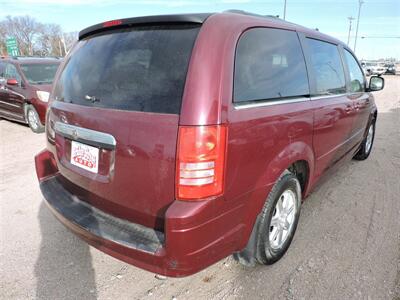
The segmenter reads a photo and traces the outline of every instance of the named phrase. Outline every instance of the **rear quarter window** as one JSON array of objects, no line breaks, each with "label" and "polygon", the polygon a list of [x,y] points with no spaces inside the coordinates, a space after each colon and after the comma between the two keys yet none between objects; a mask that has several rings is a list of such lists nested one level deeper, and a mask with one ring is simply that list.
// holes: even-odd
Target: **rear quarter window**
[{"label": "rear quarter window", "polygon": [[137,111],[162,113],[179,114],[187,70],[193,46],[199,30],[199,25],[161,25],[155,26],[137,27],[102,33],[80,41],[74,49],[56,84],[54,95],[56,100],[88,106]]},{"label": "rear quarter window", "polygon": [[333,95],[346,93],[346,86],[344,70],[343,66],[337,45],[322,41],[309,38],[306,38],[307,46],[309,50],[309,54],[311,63],[311,67],[315,77],[315,95]]},{"label": "rear quarter window", "polygon": [[296,32],[287,30],[268,28],[255,28],[245,32],[240,39],[236,51],[234,81],[234,102],[240,102],[273,100],[277,100],[285,98],[307,96],[309,92],[308,79],[305,62],[301,46]]}]

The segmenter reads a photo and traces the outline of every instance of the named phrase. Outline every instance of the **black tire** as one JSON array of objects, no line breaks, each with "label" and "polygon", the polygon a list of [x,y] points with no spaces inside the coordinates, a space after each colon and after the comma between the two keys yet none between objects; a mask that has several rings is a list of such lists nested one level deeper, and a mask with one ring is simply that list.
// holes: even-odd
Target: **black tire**
[{"label": "black tire", "polygon": [[[376,127],[375,120],[374,120],[369,124],[366,136],[362,142],[360,146],[360,148],[356,154],[353,158],[356,160],[364,160],[368,158],[371,152],[373,145],[375,135],[375,131]],[[372,127],[372,139],[370,143],[370,146],[368,146],[368,141],[369,131]]]},{"label": "black tire", "polygon": [[[269,195],[267,199],[259,219],[258,225],[256,245],[256,258],[259,263],[264,264],[272,264],[279,260],[287,251],[291,243],[295,233],[300,215],[301,201],[301,189],[299,181],[294,174],[287,172],[278,180]],[[295,205],[295,209],[292,224],[281,246],[277,247],[273,247],[270,241],[270,234],[273,229],[271,222],[273,215],[277,213],[276,208],[278,201],[286,191],[291,191],[296,196],[294,201]]]},{"label": "black tire", "polygon": [[25,109],[25,114],[26,120],[31,130],[35,133],[41,133],[45,131],[45,127],[42,125],[38,114],[35,108],[31,105],[27,105]]}]

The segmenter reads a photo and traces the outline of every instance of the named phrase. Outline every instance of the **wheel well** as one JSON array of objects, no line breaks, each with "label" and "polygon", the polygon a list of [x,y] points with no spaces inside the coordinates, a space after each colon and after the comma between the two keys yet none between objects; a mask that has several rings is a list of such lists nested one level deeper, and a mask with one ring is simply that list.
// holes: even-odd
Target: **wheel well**
[{"label": "wheel well", "polygon": [[376,121],[377,119],[377,111],[375,111],[373,117],[373,121]]},{"label": "wheel well", "polygon": [[301,160],[295,162],[287,168],[291,173],[295,174],[298,179],[299,180],[302,192],[304,192],[309,179],[309,166],[306,160]]}]

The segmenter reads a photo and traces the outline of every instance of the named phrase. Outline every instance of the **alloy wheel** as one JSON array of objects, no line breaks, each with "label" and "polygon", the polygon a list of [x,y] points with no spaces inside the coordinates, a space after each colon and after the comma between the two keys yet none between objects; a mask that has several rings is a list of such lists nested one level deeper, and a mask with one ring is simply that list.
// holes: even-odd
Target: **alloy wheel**
[{"label": "alloy wheel", "polygon": [[39,121],[37,117],[37,115],[31,108],[28,112],[28,120],[30,127],[34,130],[36,130],[37,129],[39,125]]},{"label": "alloy wheel", "polygon": [[372,145],[373,138],[374,132],[374,124],[371,124],[369,128],[366,140],[365,147],[365,153],[369,153],[371,149]]},{"label": "alloy wheel", "polygon": [[269,241],[272,249],[278,249],[282,247],[289,235],[293,227],[295,220],[296,210],[297,196],[291,189],[286,189],[279,198],[276,204],[271,221],[270,225],[269,236]]}]

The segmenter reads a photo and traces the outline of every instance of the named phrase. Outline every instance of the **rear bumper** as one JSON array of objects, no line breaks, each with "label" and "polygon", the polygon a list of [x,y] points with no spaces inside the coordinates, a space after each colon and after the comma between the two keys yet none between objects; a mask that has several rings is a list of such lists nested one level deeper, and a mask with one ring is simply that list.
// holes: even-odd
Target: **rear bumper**
[{"label": "rear bumper", "polygon": [[162,232],[120,219],[101,211],[81,200],[64,188],[58,179],[60,175],[54,166],[54,159],[49,151],[43,151],[35,157],[36,167],[42,193],[49,208],[64,225],[91,245],[104,252],[118,259],[152,272],[173,277],[180,277],[193,274],[238,250],[238,245],[244,229],[238,220],[241,209],[234,209],[220,215],[212,217],[210,212],[218,199],[198,202],[184,202],[176,201],[171,204],[166,213],[164,231]]},{"label": "rear bumper", "polygon": [[80,228],[92,235],[100,238],[131,249],[135,249],[155,255],[159,249],[161,249],[164,243],[164,233],[143,226],[138,224],[131,223],[107,214],[91,206],[87,203],[80,200],[68,192],[57,180],[57,176],[53,176],[45,180],[40,183],[40,188],[45,199],[48,205],[57,216],[62,217],[64,222],[68,222],[75,226]]}]

